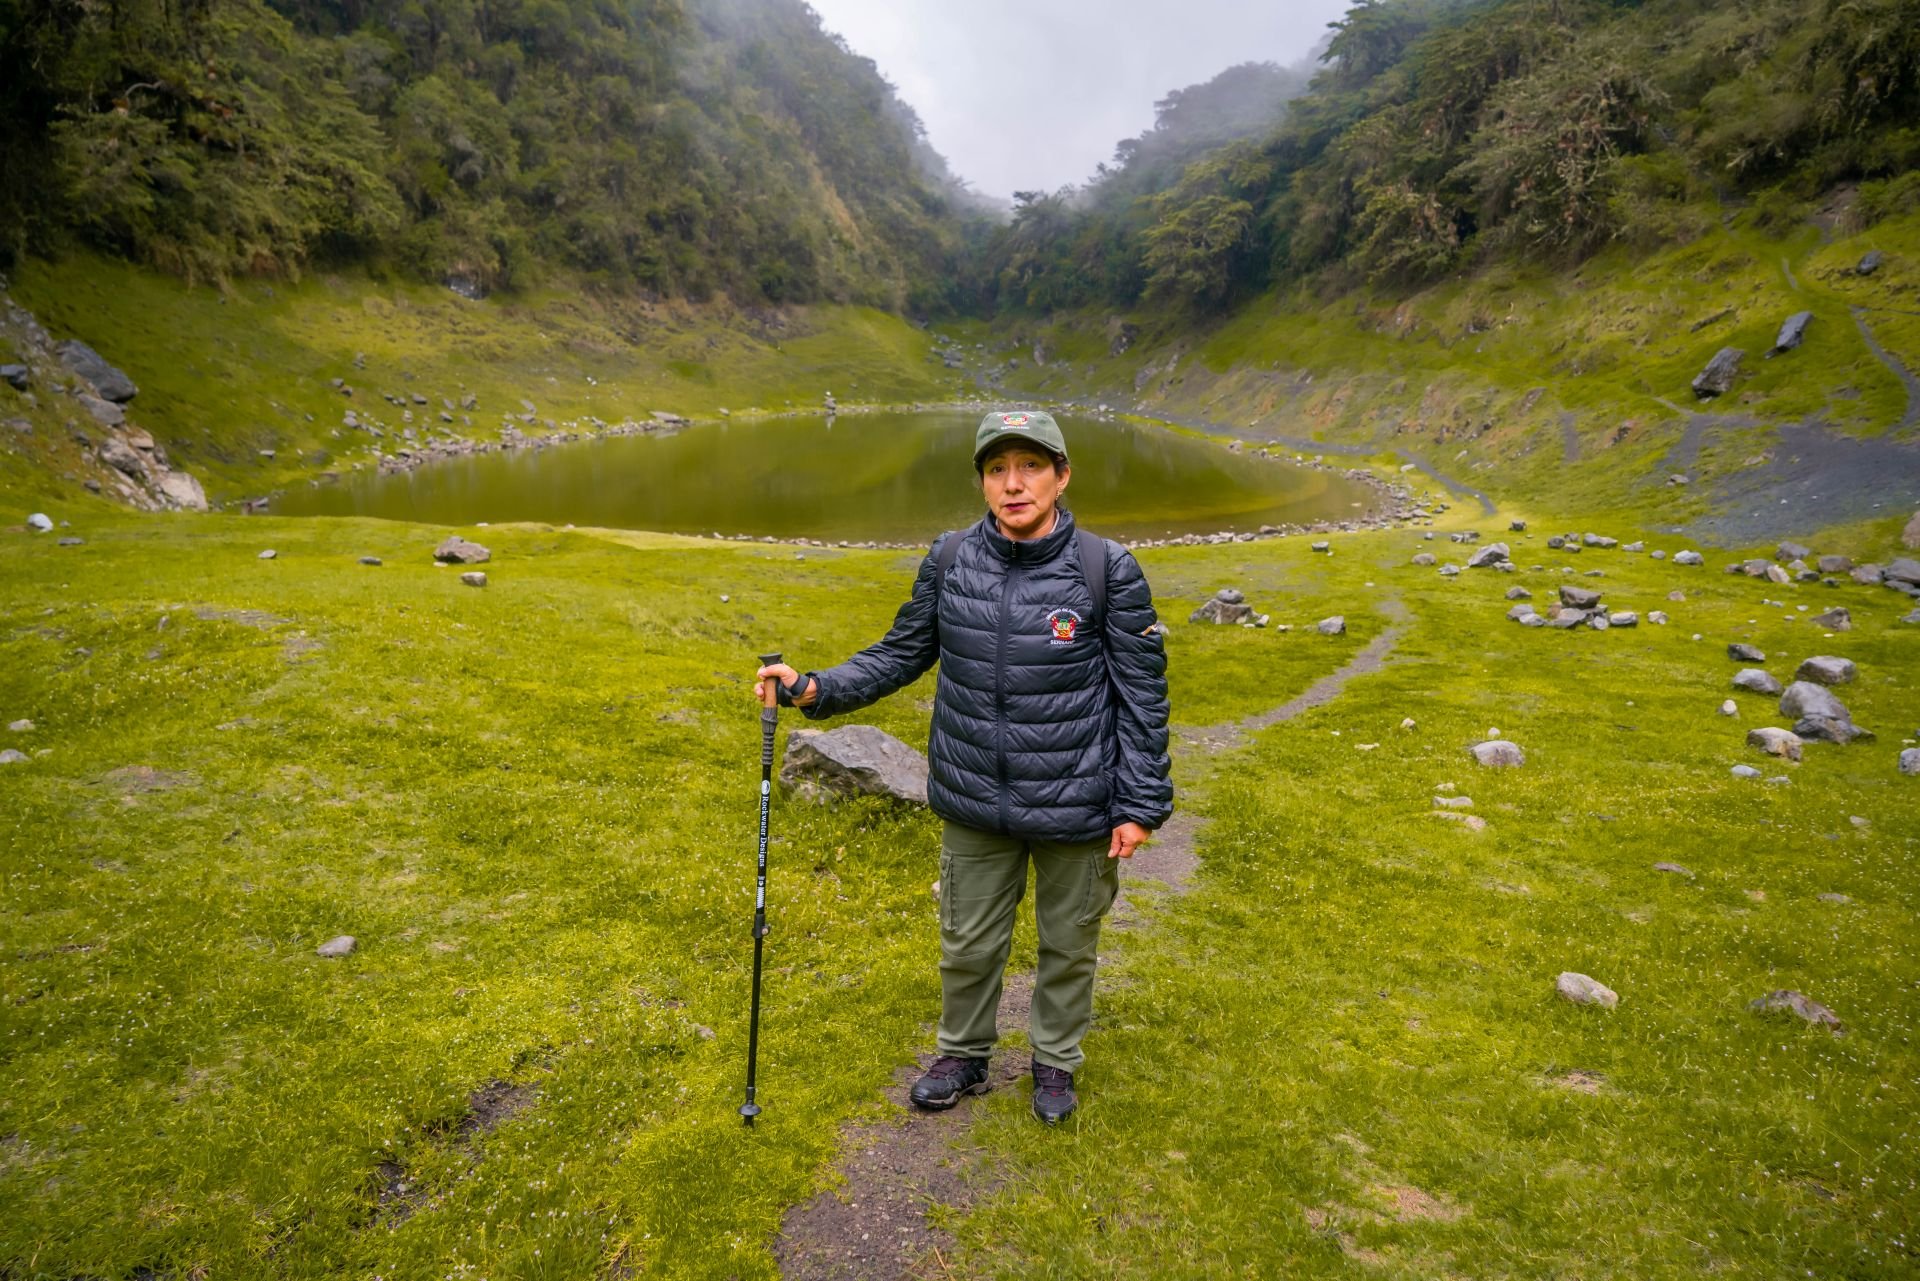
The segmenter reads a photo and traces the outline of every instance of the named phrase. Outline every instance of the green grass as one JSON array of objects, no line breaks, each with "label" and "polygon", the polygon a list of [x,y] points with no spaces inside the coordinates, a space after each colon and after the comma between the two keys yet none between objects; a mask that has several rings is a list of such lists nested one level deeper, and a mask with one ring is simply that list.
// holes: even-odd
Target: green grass
[{"label": "green grass", "polygon": [[[0,719],[36,722],[7,741],[48,754],[1,770],[9,943],[0,970],[8,1085],[0,1101],[0,1272],[32,1276],[769,1276],[781,1212],[829,1180],[839,1125],[879,1109],[878,1088],[925,1040],[936,1001],[932,819],[875,804],[777,809],[762,1127],[738,1126],[758,728],[744,683],[763,647],[818,665],[880,634],[914,567],[909,553],[809,551],[519,527],[476,531],[496,552],[484,592],[427,561],[441,530],[368,521],[118,517],[82,521],[83,547],[0,536]],[[1205,725],[1270,708],[1347,660],[1399,601],[1407,628],[1392,666],[1222,762],[1199,802],[1213,818],[1198,886],[1109,956],[1077,1127],[1040,1132],[1016,1092],[991,1097],[978,1128],[1009,1179],[959,1226],[958,1275],[1865,1276],[1909,1273],[1916,1216],[1912,862],[1920,821],[1892,758],[1911,723],[1920,636],[1884,589],[1781,588],[1611,552],[1582,556],[1619,604],[1671,610],[1673,625],[1605,634],[1528,631],[1501,620],[1509,584],[1547,591],[1556,574],[1435,576],[1406,562],[1429,543],[1399,532],[1339,537],[1329,558],[1299,540],[1144,552],[1171,635],[1175,720]],[[1731,638],[1760,643],[1778,674],[1806,652],[1854,656],[1863,678],[1841,693],[1879,743],[1810,748],[1785,788],[1735,781],[1744,727],[1778,720],[1752,697],[1724,720]],[[1843,1039],[1748,1015],[1744,1001],[1774,987],[1800,987],[1848,1021]],[[1187,627],[1185,613],[1227,582],[1295,631]],[[496,1079],[535,1091],[491,1134],[461,1130],[468,1094]],[[1617,1012],[1576,1011],[1551,995],[1559,969],[1586,970],[1622,993]],[[924,746],[930,680],[861,717]],[[1760,598],[1854,608],[1856,631],[1823,641]],[[1492,724],[1527,747],[1524,770],[1481,772],[1463,750]],[[1478,835],[1425,816],[1436,784],[1454,781],[1491,825]],[[1398,1222],[1373,1188],[1417,1187],[1461,1217]],[[1883,520],[1833,540],[1884,557],[1893,529]],[[322,961],[312,948],[338,932],[360,938],[352,958]],[[1593,1098],[1550,1083],[1571,1067],[1603,1078]],[[404,1204],[380,1204],[386,1162],[410,1184]],[[1320,638],[1310,623],[1338,611],[1350,635]],[[1650,872],[1663,857],[1695,868],[1693,883]],[[1536,538],[1517,559],[1558,566]]]}]

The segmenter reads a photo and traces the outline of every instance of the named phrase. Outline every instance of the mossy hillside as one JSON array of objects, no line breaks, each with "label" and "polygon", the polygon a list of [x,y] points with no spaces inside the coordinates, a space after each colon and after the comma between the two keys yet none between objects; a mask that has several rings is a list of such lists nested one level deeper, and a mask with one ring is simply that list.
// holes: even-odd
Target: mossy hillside
[{"label": "mossy hillside", "polygon": [[[238,282],[226,291],[189,288],[161,274],[98,257],[77,254],[57,262],[28,261],[12,279],[10,293],[58,339],[78,336],[128,372],[142,389],[128,410],[218,502],[262,494],[405,447],[403,407],[420,439],[446,431],[465,439],[496,440],[505,421],[530,435],[599,419],[613,424],[661,410],[692,416],[817,407],[828,389],[845,402],[893,403],[951,397],[960,381],[929,358],[929,338],[902,319],[874,309],[826,305],[755,312],[559,289],[474,302],[441,288],[341,275],[314,276],[298,283]],[[72,470],[65,420],[87,418],[62,397],[41,394],[38,410],[24,409],[11,389],[0,389],[36,426],[36,437],[0,465],[0,484],[34,497],[82,493],[77,483],[50,481],[35,470]],[[347,410],[383,426],[384,439],[341,426]],[[381,394],[426,396],[426,404],[391,405]],[[535,405],[535,422],[522,424],[523,399]],[[350,397],[330,386],[335,377],[354,388]],[[468,393],[478,399],[471,413],[459,407]]]},{"label": "mossy hillside", "polygon": [[[495,527],[490,587],[474,591],[426,558],[445,531],[363,520],[89,519],[80,548],[15,533],[0,541],[0,706],[37,724],[12,740],[50,754],[7,769],[8,911],[19,941],[3,968],[11,1070],[0,1257],[55,1275],[202,1269],[229,1275],[586,1275],[617,1258],[641,1274],[768,1276],[779,1215],[826,1177],[838,1123],[874,1108],[877,1084],[918,1048],[936,1003],[932,819],[875,804],[777,809],[762,1128],[738,1127],[758,732],[745,677],[765,646],[813,666],[881,634],[916,557]],[[1267,710],[1335,667],[1404,610],[1398,664],[1222,763],[1200,888],[1128,939],[1103,991],[1080,1129],[1039,1135],[1014,1094],[990,1099],[985,1133],[1020,1177],[960,1229],[979,1266],[1197,1276],[1218,1263],[1342,1269],[1338,1239],[1308,1230],[1305,1210],[1366,1203],[1365,1183],[1412,1183],[1473,1208],[1446,1226],[1336,1221],[1359,1244],[1425,1267],[1437,1249],[1517,1273],[1516,1231],[1560,1272],[1682,1276],[1689,1238],[1757,1275],[1797,1248],[1811,1264],[1876,1257],[1915,1196],[1890,1167],[1910,1138],[1913,995],[1895,981],[1914,905],[1906,864],[1919,833],[1892,766],[1920,631],[1892,625],[1901,600],[1880,588],[1785,588],[1610,552],[1586,554],[1616,603],[1672,611],[1673,626],[1605,634],[1526,631],[1502,620],[1507,585],[1549,590],[1557,574],[1437,576],[1406,561],[1437,544],[1400,532],[1336,537],[1331,558],[1296,540],[1142,552],[1169,622],[1175,719],[1189,728]],[[1776,767],[1740,744],[1772,711],[1744,695],[1740,719],[1718,718],[1735,637],[1775,654],[1847,653],[1863,673],[1842,695],[1882,740]],[[1774,986],[1801,986],[1849,1021],[1844,1041],[1749,1018],[1740,1002]],[[1229,582],[1295,631],[1187,627],[1184,613]],[[1585,969],[1623,992],[1613,1015],[1571,1010],[1549,995],[1558,968]],[[930,680],[861,715],[923,747]],[[462,1123],[469,1094],[496,1079],[532,1091],[492,1133]],[[1479,773],[1462,750],[1491,724],[1527,745],[1526,770]],[[1436,783],[1454,780],[1493,826],[1477,835],[1423,816]],[[1758,601],[1851,605],[1858,629],[1828,640]],[[1564,1096],[1535,1080],[1572,1065],[1606,1077],[1598,1098]],[[1566,1206],[1642,1215],[1655,1237],[1593,1229]],[[1880,520],[1833,547],[1885,558],[1895,523]],[[1787,787],[1738,784],[1725,771],[1743,759],[1792,775]],[[342,931],[362,940],[346,961],[321,961],[311,948]],[[1696,868],[1687,886],[1645,870],[1658,857]],[[1350,635],[1322,638],[1306,624],[1339,611]],[[1521,538],[1521,564],[1558,562]]]},{"label": "mossy hillside", "polygon": [[[1905,215],[1823,244],[1812,227],[1781,240],[1734,221],[1686,245],[1644,255],[1619,246],[1570,271],[1497,264],[1408,296],[1360,291],[1321,298],[1303,289],[1250,302],[1214,328],[1195,331],[1164,315],[1138,315],[1142,339],[1121,355],[1108,354],[1105,314],[1002,322],[999,341],[1013,350],[1042,338],[1057,356],[1044,367],[1017,370],[1013,384],[1031,393],[1096,397],[1177,416],[1200,417],[1253,441],[1265,433],[1333,444],[1418,453],[1439,469],[1519,503],[1550,506],[1568,518],[1625,514],[1642,521],[1682,521],[1708,509],[1701,488],[1742,469],[1774,443],[1773,425],[1816,417],[1840,433],[1871,437],[1898,428],[1907,412],[1907,387],[1869,348],[1850,309],[1857,306],[1879,345],[1910,370],[1920,369],[1920,304],[1912,265],[1920,261],[1920,215]],[[1748,352],[1735,391],[1713,403],[1696,403],[1689,383],[1713,354],[1728,345]],[[1702,450],[1686,467],[1694,486],[1667,487],[1669,456],[1697,412],[1715,414]],[[1802,349],[1765,361],[1782,319],[1800,309],[1816,315]],[[1870,248],[1886,253],[1888,266],[1861,278],[1851,269]]]}]

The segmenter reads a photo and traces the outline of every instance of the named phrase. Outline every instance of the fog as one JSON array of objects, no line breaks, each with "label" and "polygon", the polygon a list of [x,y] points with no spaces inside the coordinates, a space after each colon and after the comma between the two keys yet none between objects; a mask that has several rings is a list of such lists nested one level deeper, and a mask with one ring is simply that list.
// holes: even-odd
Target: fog
[{"label": "fog", "polygon": [[1004,198],[1015,190],[1052,189],[1086,180],[1121,140],[1140,135],[1154,124],[1154,102],[1174,89],[1205,82],[1231,65],[1251,61],[1298,62],[1349,7],[1347,0],[1250,3],[1246,0],[976,0],[811,0],[826,26],[876,63],[925,122],[933,146],[945,155],[954,171],[984,195]]}]

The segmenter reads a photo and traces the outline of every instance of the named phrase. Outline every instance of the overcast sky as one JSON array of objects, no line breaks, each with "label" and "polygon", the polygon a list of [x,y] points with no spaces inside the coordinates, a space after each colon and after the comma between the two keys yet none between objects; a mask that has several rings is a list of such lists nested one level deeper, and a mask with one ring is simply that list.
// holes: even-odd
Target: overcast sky
[{"label": "overcast sky", "polygon": [[1304,55],[1347,8],[1347,0],[810,0],[829,30],[840,33],[858,53],[872,58],[924,120],[934,147],[981,193],[1002,198],[1018,189],[1051,189],[1085,180],[1119,140],[1139,134],[1153,123],[1153,102],[1169,90],[1204,81],[1233,64],[1252,60],[1291,63]]}]

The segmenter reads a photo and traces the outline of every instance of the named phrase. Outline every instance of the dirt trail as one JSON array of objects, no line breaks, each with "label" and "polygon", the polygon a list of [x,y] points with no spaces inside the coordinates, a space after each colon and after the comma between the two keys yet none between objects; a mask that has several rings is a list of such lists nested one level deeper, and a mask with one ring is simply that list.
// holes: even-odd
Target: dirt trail
[{"label": "dirt trail", "polygon": [[[998,1182],[982,1148],[970,1140],[972,1117],[982,1100],[970,1099],[947,1113],[924,1113],[907,1105],[907,1089],[932,1056],[925,1054],[917,1065],[900,1067],[883,1093],[890,1106],[885,1117],[849,1128],[843,1135],[840,1184],[789,1210],[773,1250],[785,1281],[874,1281],[951,1277],[945,1258],[953,1243],[952,1234],[930,1221],[930,1210],[963,1211]],[[1128,864],[1109,928],[1123,934],[1142,923],[1132,892],[1150,885],[1155,894],[1184,894],[1199,863],[1195,845],[1204,822],[1196,816],[1195,793],[1203,790],[1215,756],[1247,744],[1253,734],[1333,700],[1353,677],[1380,670],[1389,660],[1410,616],[1398,598],[1386,597],[1378,605],[1391,623],[1343,665],[1279,706],[1221,725],[1177,732],[1172,754],[1184,774],[1182,810]],[[1002,1028],[1024,1028],[1031,1000],[1032,974],[1009,975],[999,1010]],[[1002,1046],[989,1069],[994,1090],[1017,1088],[1027,1073],[1026,1050]]]}]

